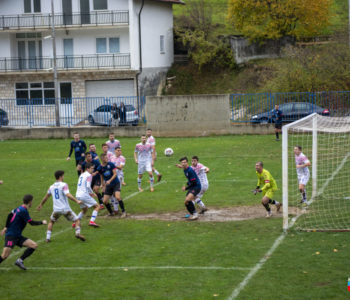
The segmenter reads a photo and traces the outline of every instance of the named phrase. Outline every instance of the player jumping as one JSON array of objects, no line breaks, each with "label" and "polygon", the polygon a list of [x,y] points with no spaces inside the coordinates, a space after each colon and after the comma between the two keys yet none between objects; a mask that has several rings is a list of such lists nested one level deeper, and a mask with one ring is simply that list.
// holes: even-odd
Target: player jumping
[{"label": "player jumping", "polygon": [[23,261],[31,255],[36,249],[38,245],[33,241],[21,235],[27,223],[34,225],[47,225],[47,220],[39,221],[33,221],[29,215],[28,209],[32,206],[33,195],[25,195],[23,199],[23,204],[17,208],[11,211],[7,218],[6,224],[1,232],[1,236],[5,234],[5,245],[2,253],[0,257],[0,265],[9,255],[16,244],[19,248],[23,246],[27,247],[22,256],[16,260],[15,265],[24,270],[26,270]]},{"label": "player jumping", "polygon": [[300,146],[295,146],[294,149],[296,168],[298,178],[299,186],[299,190],[301,194],[302,198],[301,203],[309,204],[308,203],[306,193],[306,186],[309,180],[310,176],[309,168],[307,167],[311,165],[311,164],[307,157],[302,153],[302,147]]},{"label": "player jumping", "polygon": [[260,161],[255,164],[256,173],[258,178],[257,186],[255,190],[253,190],[254,195],[261,192],[263,193],[262,204],[265,208],[267,212],[266,218],[270,218],[272,216],[271,209],[269,205],[269,204],[273,204],[277,206],[276,207],[277,212],[279,212],[281,205],[278,201],[272,200],[274,193],[277,189],[277,185],[276,182],[272,176],[269,171],[263,168],[263,163]]}]

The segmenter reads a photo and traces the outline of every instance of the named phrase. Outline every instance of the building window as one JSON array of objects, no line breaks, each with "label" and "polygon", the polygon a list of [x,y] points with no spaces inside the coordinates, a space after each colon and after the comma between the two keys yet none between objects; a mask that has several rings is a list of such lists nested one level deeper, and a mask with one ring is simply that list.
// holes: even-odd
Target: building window
[{"label": "building window", "polygon": [[[99,54],[104,54],[111,53],[109,54],[116,53],[120,53],[120,42],[119,38],[96,38],[96,53]],[[108,52],[107,53],[107,48],[110,51]]]},{"label": "building window", "polygon": [[94,10],[105,10],[109,9],[107,7],[107,0],[93,0]]},{"label": "building window", "polygon": [[24,13],[40,13],[41,11],[41,0],[24,0]]},{"label": "building window", "polygon": [[16,95],[16,101],[17,105],[55,105],[55,91],[53,82],[37,82],[31,83],[23,82],[21,83],[16,83],[15,87]]},{"label": "building window", "polygon": [[160,53],[165,53],[165,42],[164,35],[160,35]]}]

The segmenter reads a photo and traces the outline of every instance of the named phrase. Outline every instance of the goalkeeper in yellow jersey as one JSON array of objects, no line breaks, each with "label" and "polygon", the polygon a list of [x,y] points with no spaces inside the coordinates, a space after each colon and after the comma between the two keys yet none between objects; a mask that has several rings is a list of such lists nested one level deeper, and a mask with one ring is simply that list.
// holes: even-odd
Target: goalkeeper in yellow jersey
[{"label": "goalkeeper in yellow jersey", "polygon": [[272,216],[271,209],[269,204],[273,204],[277,206],[276,207],[277,212],[279,211],[281,207],[281,203],[277,201],[273,200],[274,193],[278,188],[275,180],[272,176],[269,171],[263,168],[263,163],[260,161],[255,164],[256,173],[258,178],[257,188],[252,191],[253,192],[255,196],[256,194],[261,192],[263,193],[262,204],[265,208],[267,212],[266,218],[270,218]]}]

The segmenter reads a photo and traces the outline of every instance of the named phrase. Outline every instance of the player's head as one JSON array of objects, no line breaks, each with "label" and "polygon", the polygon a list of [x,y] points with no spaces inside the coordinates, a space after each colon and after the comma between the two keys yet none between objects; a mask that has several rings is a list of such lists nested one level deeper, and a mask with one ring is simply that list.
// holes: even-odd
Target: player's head
[{"label": "player's head", "polygon": [[142,145],[143,144],[145,144],[147,140],[146,135],[142,135],[141,138]]},{"label": "player's head", "polygon": [[92,156],[90,152],[86,152],[85,155],[85,160],[88,162],[92,162]]},{"label": "player's head", "polygon": [[85,166],[85,170],[89,173],[92,174],[94,171],[94,165],[92,163],[88,162],[87,162]]},{"label": "player's head", "polygon": [[295,155],[300,155],[300,154],[302,151],[302,147],[298,145],[297,144],[294,148],[294,151]]},{"label": "player's head", "polygon": [[197,166],[198,162],[199,162],[199,160],[198,156],[193,156],[192,159],[192,165]]},{"label": "player's head", "polygon": [[27,194],[25,195],[24,195],[23,199],[23,203],[29,207],[31,207],[32,203],[33,197],[31,194]]},{"label": "player's head", "polygon": [[105,154],[108,150],[108,145],[105,143],[102,144],[102,149]]},{"label": "player's head", "polygon": [[275,106],[276,111],[277,110],[279,109],[279,105],[277,103]]},{"label": "player's head", "polygon": [[189,164],[188,166],[188,158],[186,157],[181,157],[183,158],[179,159],[179,161],[184,169],[188,168]]},{"label": "player's head", "polygon": [[58,180],[63,180],[64,176],[64,171],[62,170],[57,170],[54,174],[54,175],[57,181]]},{"label": "player's head", "polygon": [[255,167],[256,171],[260,173],[262,172],[263,168],[263,162],[262,161],[258,161],[257,163],[256,161]]},{"label": "player's head", "polygon": [[96,148],[95,144],[89,144],[89,150],[93,152],[96,152]]},{"label": "player's head", "polygon": [[152,134],[152,129],[148,128],[146,131],[147,138],[148,136],[149,138]]},{"label": "player's head", "polygon": [[110,133],[109,136],[109,140],[113,141],[115,137],[114,134],[115,133]]},{"label": "player's head", "polygon": [[75,132],[73,133],[73,137],[75,141],[79,141],[80,138],[79,133]]},{"label": "player's head", "polygon": [[121,155],[122,153],[121,147],[116,147],[115,149],[115,153],[117,157]]},{"label": "player's head", "polygon": [[100,159],[101,157],[101,162],[105,164],[108,163],[108,158],[106,153],[102,153],[104,154],[101,154]]}]

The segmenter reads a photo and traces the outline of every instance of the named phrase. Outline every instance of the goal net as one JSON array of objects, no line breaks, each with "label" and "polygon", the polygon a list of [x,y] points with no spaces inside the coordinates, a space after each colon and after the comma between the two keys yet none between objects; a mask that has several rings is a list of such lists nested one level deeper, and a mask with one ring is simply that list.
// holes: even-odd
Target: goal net
[{"label": "goal net", "polygon": [[[283,226],[285,230],[294,225],[296,229],[310,231],[350,231],[350,117],[325,117],[315,113],[283,127],[282,163],[283,167]],[[303,195],[303,186],[307,192]],[[305,167],[309,161],[311,166]]]}]

